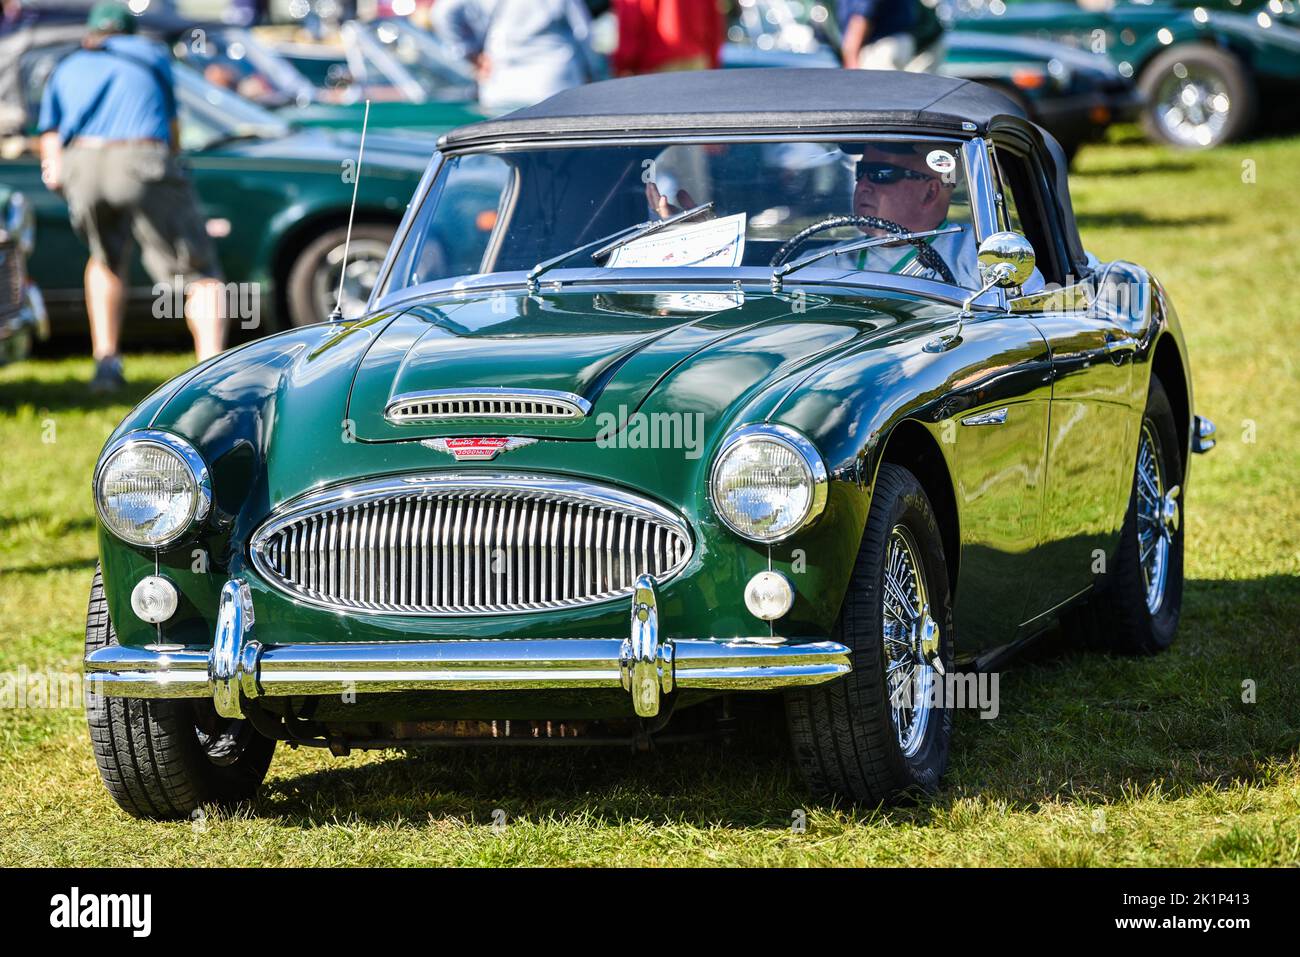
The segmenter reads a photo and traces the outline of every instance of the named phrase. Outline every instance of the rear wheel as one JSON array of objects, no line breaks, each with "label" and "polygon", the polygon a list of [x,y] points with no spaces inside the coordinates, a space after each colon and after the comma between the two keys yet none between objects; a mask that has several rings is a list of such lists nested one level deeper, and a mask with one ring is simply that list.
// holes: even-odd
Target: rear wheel
[{"label": "rear wheel", "polygon": [[1253,80],[1244,64],[1234,55],[1210,46],[1189,44],[1162,51],[1144,68],[1138,80],[1138,88],[1147,105],[1142,116],[1142,125],[1148,137],[1188,149],[1204,149],[1240,138],[1250,131],[1258,105],[1258,95]]},{"label": "rear wheel", "polygon": [[1086,604],[1063,617],[1064,629],[1086,644],[1126,654],[1151,655],[1166,649],[1174,641],[1180,617],[1183,588],[1184,530],[1181,518],[1183,465],[1176,423],[1166,392],[1158,378],[1152,377],[1140,433],[1132,490],[1117,552],[1108,573],[1101,576],[1093,597]]},{"label": "rear wheel", "polygon": [[[354,225],[349,244],[346,225],[330,229],[307,245],[296,258],[288,276],[287,290],[289,319],[295,327],[326,320],[335,308],[341,274],[343,278],[341,310],[345,319],[353,319],[362,314],[371,291],[378,280],[380,269],[396,230],[395,226],[379,223],[359,223]],[[343,260],[346,247],[347,256],[346,273]]]},{"label": "rear wheel", "polygon": [[[221,718],[209,699],[177,700],[109,697],[93,693],[93,681],[87,689],[87,714],[96,763],[110,795],[127,813],[140,818],[166,819],[183,818],[202,805],[232,806],[253,798],[268,769],[276,743],[258,734],[247,722]],[[96,568],[88,605],[85,647],[87,652],[118,644],[104,595],[101,572]]]},{"label": "rear wheel", "polygon": [[825,685],[793,691],[786,694],[787,722],[796,759],[811,790],[820,797],[843,797],[855,802],[878,804],[936,790],[947,763],[952,714],[935,695],[935,686],[944,673],[952,669],[952,615],[947,572],[937,520],[925,492],[910,471],[888,463],[879,470],[867,527],[837,625],[837,639],[850,647],[853,670],[844,679]]}]

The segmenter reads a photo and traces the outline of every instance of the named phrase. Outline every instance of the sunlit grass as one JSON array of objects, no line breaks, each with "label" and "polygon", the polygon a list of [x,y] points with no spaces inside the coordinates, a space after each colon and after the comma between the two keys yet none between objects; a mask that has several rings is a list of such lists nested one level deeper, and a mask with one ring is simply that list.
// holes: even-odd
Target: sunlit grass
[{"label": "sunlit grass", "polygon": [[[1085,150],[1072,186],[1086,245],[1103,259],[1122,256],[1152,268],[1178,306],[1191,348],[1197,409],[1218,421],[1221,446],[1195,461],[1187,498],[1187,594],[1181,635],[1172,652],[1152,660],[1117,659],[1066,650],[1052,641],[1002,675],[1000,717],[992,722],[961,714],[945,789],[931,804],[882,812],[812,807],[781,750],[779,721],[735,748],[692,747],[637,757],[620,751],[330,755],[280,750],[259,804],[243,813],[178,824],[136,822],[115,808],[99,781],[81,714],[70,710],[0,709],[0,864],[378,864],[1287,865],[1300,864],[1300,625],[1299,379],[1295,351],[1295,276],[1300,275],[1300,205],[1295,196],[1300,140],[1260,142],[1195,156],[1129,143]],[[110,403],[87,399],[88,359],[44,360],[0,369],[0,671],[77,667],[94,543],[88,476],[105,437],[134,400],[189,363],[180,355],[130,357],[131,397]],[[1255,703],[1243,702],[1243,681],[1254,684]],[[800,810],[807,829],[792,830]]]}]

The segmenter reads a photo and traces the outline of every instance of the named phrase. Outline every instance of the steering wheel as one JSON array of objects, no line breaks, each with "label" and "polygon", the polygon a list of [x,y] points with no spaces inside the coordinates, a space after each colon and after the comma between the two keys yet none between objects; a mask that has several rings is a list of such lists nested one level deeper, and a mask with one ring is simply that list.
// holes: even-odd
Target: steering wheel
[{"label": "steering wheel", "polygon": [[[792,252],[801,246],[816,233],[841,226],[857,226],[883,230],[898,235],[913,231],[896,222],[871,216],[849,215],[839,215],[824,219],[801,230],[780,246],[772,258],[769,265],[775,268],[788,260]],[[918,261],[927,268],[939,274],[943,281],[956,285],[954,274],[939,253],[923,239],[908,239],[909,243],[916,247]]]}]

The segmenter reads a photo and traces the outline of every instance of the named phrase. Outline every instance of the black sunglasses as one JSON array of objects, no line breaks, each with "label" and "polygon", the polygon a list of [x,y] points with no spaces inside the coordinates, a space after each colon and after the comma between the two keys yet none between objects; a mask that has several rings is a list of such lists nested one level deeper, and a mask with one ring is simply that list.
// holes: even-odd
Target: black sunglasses
[{"label": "black sunglasses", "polygon": [[904,179],[929,180],[933,178],[927,174],[904,167],[888,163],[859,161],[856,165],[856,175],[859,180],[866,178],[873,184],[880,185],[894,184]]}]

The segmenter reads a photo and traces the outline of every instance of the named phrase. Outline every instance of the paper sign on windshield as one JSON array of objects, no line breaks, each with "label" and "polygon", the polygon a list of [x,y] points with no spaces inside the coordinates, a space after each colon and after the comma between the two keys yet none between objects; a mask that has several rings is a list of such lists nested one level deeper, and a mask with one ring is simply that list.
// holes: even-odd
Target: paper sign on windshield
[{"label": "paper sign on windshield", "polygon": [[746,213],[671,228],[635,241],[615,251],[605,264],[610,268],[640,268],[696,266],[738,266],[743,259],[745,239]]}]

